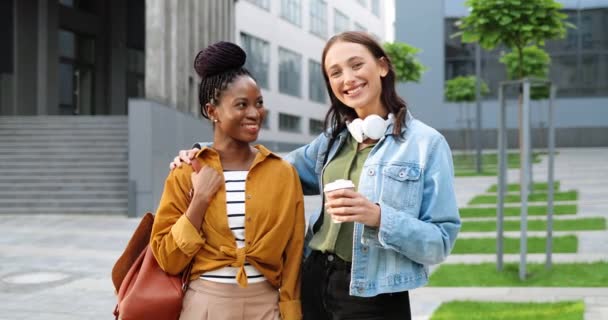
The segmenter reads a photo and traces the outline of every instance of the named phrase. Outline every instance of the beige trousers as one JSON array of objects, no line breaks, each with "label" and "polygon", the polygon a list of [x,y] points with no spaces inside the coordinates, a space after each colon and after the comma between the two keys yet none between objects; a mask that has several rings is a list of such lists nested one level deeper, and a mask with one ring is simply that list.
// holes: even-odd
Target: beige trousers
[{"label": "beige trousers", "polygon": [[231,284],[219,283],[206,280],[198,279],[191,282],[183,300],[182,311],[180,316],[180,320],[280,320],[280,315],[278,305],[278,301],[279,295],[278,290],[271,286],[268,282],[264,282],[249,284],[246,288],[242,288],[235,284]]}]

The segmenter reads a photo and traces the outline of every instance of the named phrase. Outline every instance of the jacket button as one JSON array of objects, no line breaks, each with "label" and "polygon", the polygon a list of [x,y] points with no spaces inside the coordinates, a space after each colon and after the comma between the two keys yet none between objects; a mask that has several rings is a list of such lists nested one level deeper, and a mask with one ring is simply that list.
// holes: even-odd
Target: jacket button
[{"label": "jacket button", "polygon": [[404,178],[406,175],[405,171],[400,171],[399,173],[399,177]]},{"label": "jacket button", "polygon": [[368,171],[368,175],[370,176],[374,176],[375,174],[375,170],[373,169],[369,169]]},{"label": "jacket button", "polygon": [[251,199],[253,197],[250,195],[251,194],[247,195],[247,199]]},{"label": "jacket button", "polygon": [[368,251],[368,247],[367,246],[363,246],[361,250],[363,251],[361,252],[367,252]]}]

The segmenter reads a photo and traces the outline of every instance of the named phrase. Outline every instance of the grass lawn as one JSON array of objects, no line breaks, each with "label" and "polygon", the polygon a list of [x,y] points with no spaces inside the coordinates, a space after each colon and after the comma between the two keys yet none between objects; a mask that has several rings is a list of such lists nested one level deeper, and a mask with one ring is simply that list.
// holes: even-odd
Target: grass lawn
[{"label": "grass lawn", "polygon": [[[606,222],[605,218],[583,218],[581,219],[555,220],[553,222],[553,231],[574,231],[597,230],[606,230]],[[496,221],[463,221],[461,232],[481,232],[496,231]],[[546,221],[540,220],[529,220],[527,230],[532,231],[546,231]],[[520,221],[504,221],[503,227],[505,231],[520,231]]]},{"label": "grass lawn", "polygon": [[[464,238],[462,239],[458,239],[452,252],[454,254],[489,254],[496,253],[496,238]],[[578,240],[576,236],[569,236],[553,237],[553,253],[576,253],[578,246]],[[545,253],[546,237],[529,237],[527,243],[527,253]],[[503,244],[504,253],[510,254],[513,253],[519,253],[520,240],[517,238],[505,238]]]},{"label": "grass lawn", "polygon": [[583,320],[585,306],[583,301],[570,301],[550,303],[519,303],[497,302],[454,301],[442,304],[435,312],[430,319],[433,320],[528,320],[532,319],[537,320]]},{"label": "grass lawn", "polygon": [[[469,204],[497,204],[497,195],[478,195],[469,201]],[[573,201],[578,199],[578,192],[573,190],[572,191],[558,192],[554,192],[554,201]],[[532,202],[537,201],[547,201],[548,193],[534,193],[528,196],[528,201]],[[504,198],[504,202],[521,202],[521,198],[520,195],[514,194],[507,194]]]},{"label": "grass lawn", "polygon": [[[464,218],[483,217],[496,217],[496,208],[459,208],[460,216]],[[560,215],[577,214],[577,205],[554,205],[554,215]],[[538,216],[547,214],[547,206],[528,206],[528,215]],[[521,208],[517,207],[505,207],[503,212],[505,216],[519,216]]]},{"label": "grass lawn", "polygon": [[[548,188],[548,183],[544,182],[539,182],[541,183],[534,183],[533,186],[533,190],[536,191],[546,191]],[[509,192],[513,192],[520,191],[520,184],[516,184],[515,183],[511,184],[507,184],[507,191]],[[487,191],[488,192],[497,192],[497,185],[495,184],[490,187]],[[554,190],[556,191],[560,189],[560,182],[555,180],[554,185]]]},{"label": "grass lawn", "polygon": [[550,270],[546,270],[544,264],[527,263],[528,276],[524,282],[519,279],[519,263],[514,263],[505,264],[502,272],[497,271],[495,263],[471,264],[443,264],[431,275],[429,285],[444,287],[476,287],[480,286],[487,287],[608,287],[608,262],[598,262],[594,263],[580,263],[554,264]]},{"label": "grass lawn", "polygon": [[[475,154],[459,154],[453,155],[453,159],[455,170],[455,176],[490,176],[497,175],[498,162],[496,153],[491,153],[489,154],[483,154],[482,159],[483,169],[482,173],[477,173],[475,163]],[[507,160],[508,168],[520,168],[520,158],[519,153],[507,153]],[[533,152],[533,163],[539,163],[541,154],[540,152]]]}]

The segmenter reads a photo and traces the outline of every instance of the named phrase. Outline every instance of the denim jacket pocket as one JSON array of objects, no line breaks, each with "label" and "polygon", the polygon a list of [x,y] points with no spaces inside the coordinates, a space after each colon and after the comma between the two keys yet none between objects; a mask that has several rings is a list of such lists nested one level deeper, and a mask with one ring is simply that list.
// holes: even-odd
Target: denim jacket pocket
[{"label": "denim jacket pocket", "polygon": [[405,165],[388,165],[383,168],[382,200],[395,208],[401,208],[404,204],[406,208],[411,208],[416,206],[417,199],[419,198],[421,179],[421,170],[418,165],[410,164]]}]

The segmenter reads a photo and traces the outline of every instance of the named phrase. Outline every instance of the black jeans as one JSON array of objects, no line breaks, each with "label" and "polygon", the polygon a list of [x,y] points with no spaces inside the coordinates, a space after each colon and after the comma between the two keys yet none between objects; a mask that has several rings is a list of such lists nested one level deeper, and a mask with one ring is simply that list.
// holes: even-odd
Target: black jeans
[{"label": "black jeans", "polygon": [[358,297],[349,295],[349,287],[351,275],[351,264],[332,254],[325,254],[318,251],[313,251],[303,264],[302,273],[302,304],[304,320],[335,320],[348,319],[385,320],[411,320],[410,304],[408,291],[402,292],[382,294],[372,297]]}]

